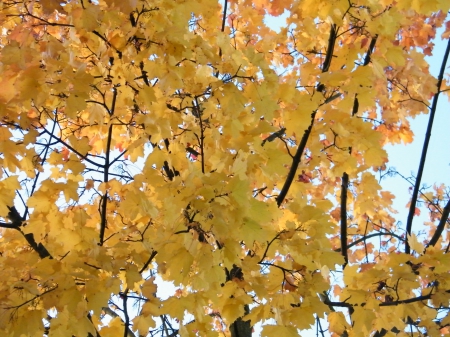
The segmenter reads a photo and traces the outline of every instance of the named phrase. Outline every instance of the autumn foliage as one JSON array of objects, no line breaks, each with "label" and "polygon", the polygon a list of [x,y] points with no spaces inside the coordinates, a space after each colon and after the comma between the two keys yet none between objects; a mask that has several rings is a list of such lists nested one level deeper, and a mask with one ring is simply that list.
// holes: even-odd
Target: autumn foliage
[{"label": "autumn foliage", "polygon": [[[250,337],[253,331],[264,336],[294,336],[311,327],[319,336],[439,336],[450,331],[449,195],[445,185],[422,190],[421,178],[428,148],[426,140],[412,191],[408,217],[399,222],[392,205],[393,193],[381,189],[379,177],[390,172],[385,144],[412,142],[409,117],[429,113],[431,129],[439,97],[449,89],[445,70],[450,48],[450,22],[447,17],[449,0],[220,0],[4,0],[0,5],[0,228],[0,336],[219,336]],[[442,63],[438,79],[432,76],[424,56],[434,54],[438,28],[447,48],[439,57]],[[425,225],[414,219],[419,202],[430,215]],[[278,17],[284,13],[280,29],[266,22],[269,16]]]}]

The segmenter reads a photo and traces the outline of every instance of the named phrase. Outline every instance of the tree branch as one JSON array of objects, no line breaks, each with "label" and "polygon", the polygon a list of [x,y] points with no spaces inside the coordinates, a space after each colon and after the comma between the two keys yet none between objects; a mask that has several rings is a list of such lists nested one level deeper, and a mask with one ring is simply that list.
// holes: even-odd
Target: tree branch
[{"label": "tree branch", "polygon": [[77,155],[84,160],[97,167],[99,167],[102,165],[94,161],[88,158],[86,157],[88,156],[83,155],[67,143],[65,141],[58,137],[54,135],[44,128],[43,127],[43,132],[47,133],[48,134],[53,138],[69,149],[71,151]]},{"label": "tree branch", "polygon": [[323,62],[322,73],[323,73],[328,71],[331,64],[335,44],[337,36],[337,33],[336,24],[332,24],[330,27],[330,34],[328,42],[327,51],[324,63]]},{"label": "tree branch", "polygon": [[[288,174],[279,195],[277,196],[276,200],[278,207],[282,204],[288,192],[293,181],[303,153],[306,147],[307,142],[311,133],[314,123],[317,110],[314,110],[311,115],[311,121],[309,126],[304,132],[303,136],[295,154],[293,158],[289,173]],[[330,28],[330,35],[328,43],[327,53],[322,70],[322,73],[327,72],[331,64],[336,37],[336,25],[332,24]]]},{"label": "tree branch", "polygon": [[[107,211],[108,193],[106,190],[105,193],[101,199],[100,204],[101,202],[101,215],[100,213],[101,219],[100,232],[99,245],[102,246],[104,242],[105,231],[107,224]],[[112,130],[114,126],[110,125],[108,133],[106,148],[106,155],[104,167],[104,173],[103,182],[108,182],[109,180],[108,174],[110,166],[110,152],[112,137]]]},{"label": "tree branch", "polygon": [[49,293],[58,288],[58,285],[55,285],[55,286],[51,288],[46,290],[40,294],[39,294],[28,300],[24,302],[19,305],[13,306],[9,306],[3,308],[5,309],[18,309],[23,306],[27,304],[32,302],[48,293]]},{"label": "tree branch", "polygon": [[152,261],[155,256],[157,255],[157,251],[153,251],[150,256],[146,263],[143,266],[139,271],[139,273],[140,273],[144,272]]},{"label": "tree branch", "polygon": [[283,186],[279,194],[276,198],[277,204],[279,208],[285,198],[294,179],[296,172],[301,160],[301,157],[306,147],[307,142],[311,133],[317,111],[316,109],[311,115],[311,121],[309,127],[305,131],[300,143],[294,156],[292,162],[290,169]]},{"label": "tree branch", "polygon": [[[367,235],[350,243],[347,244],[347,249],[352,247],[362,242],[373,237],[382,236],[391,236],[396,238],[401,241],[405,240],[400,236],[396,234],[392,233],[386,233],[378,232],[380,233],[375,233]],[[339,252],[341,251],[341,248],[339,248],[334,251]]]},{"label": "tree branch", "polygon": [[[348,174],[344,171],[342,178],[341,188],[340,205],[340,210],[341,238],[340,236],[341,244],[341,252],[344,258],[345,262],[344,267],[348,262],[348,255],[347,248],[348,250],[347,237],[347,198],[349,182],[349,178]],[[367,66],[370,61],[371,55],[374,49],[377,37],[375,36],[371,41],[369,48],[365,56],[363,66]],[[353,107],[351,116],[354,117],[358,113],[359,105],[357,94],[355,94]],[[350,146],[349,151],[350,156],[352,151],[352,150]]]},{"label": "tree branch", "polygon": [[[429,144],[430,141],[432,128],[437,106],[438,99],[441,92],[441,88],[448,58],[450,53],[450,40],[448,40],[447,47],[442,62],[437,84],[437,92],[435,93],[430,111],[430,115],[425,137],[418,171],[411,200],[410,207],[408,214],[406,228],[406,232],[411,236],[412,224],[414,215],[420,186],[424,168]],[[407,238],[405,241],[405,253],[410,254],[411,249]],[[440,230],[439,237],[442,232],[444,226],[438,227],[437,226],[435,234]],[[434,234],[433,239],[434,244],[438,241]],[[442,221],[443,216],[439,225],[440,225]]]},{"label": "tree branch", "polygon": [[130,330],[129,325],[130,327],[130,321],[127,308],[127,302],[128,298],[127,293],[128,295],[128,289],[124,289],[126,290],[123,292],[122,300],[123,306],[124,319],[125,317],[124,326],[124,332],[123,337],[127,337]]},{"label": "tree branch", "polygon": [[374,50],[378,35],[375,35],[371,40],[369,47],[364,59],[363,66],[367,66],[370,62],[371,60],[371,56]]},{"label": "tree branch", "polygon": [[122,59],[122,52],[120,51],[109,42],[105,37],[101,35],[98,31],[95,30],[91,32],[97,36],[105,42],[107,46],[111,47],[113,49],[117,52],[119,59]]},{"label": "tree branch", "polygon": [[[48,144],[44,145],[46,146],[44,154],[41,161],[41,166],[45,163],[48,153],[50,145],[49,144],[51,140],[52,137],[55,138],[54,134],[56,127],[56,125],[60,125],[58,123],[57,116],[58,110],[56,107],[55,111],[53,124],[51,133],[46,130],[44,126],[41,125],[46,132],[50,135],[50,139],[48,140]],[[37,171],[30,191],[29,196],[33,195],[37,185],[40,175],[41,172],[39,170],[35,170]],[[22,219],[24,220],[28,217],[29,208],[26,204],[20,193],[18,193],[25,207],[24,215],[23,215]]]},{"label": "tree branch", "polygon": [[[430,292],[429,294],[415,297],[407,299],[387,302],[383,302],[379,303],[379,307],[386,306],[395,306],[403,304],[407,304],[429,300],[431,299],[434,294]],[[353,307],[358,306],[364,307],[367,304],[364,302],[357,304],[353,304],[345,302],[333,302],[326,299],[323,302],[324,304],[329,305],[335,307],[342,307],[349,308]],[[450,290],[447,290],[446,293],[450,293]]]},{"label": "tree branch", "polygon": [[200,133],[200,137],[196,137],[199,138],[199,142],[201,158],[201,166],[202,172],[204,175],[205,171],[205,166],[204,145],[204,140],[205,136],[204,135],[203,122],[202,120],[203,116],[203,112],[198,102],[197,97],[195,97],[195,103],[192,109],[196,110],[199,119]]},{"label": "tree branch", "polygon": [[42,243],[37,243],[34,238],[34,234],[33,233],[29,233],[25,234],[19,228],[19,230],[25,238],[30,246],[38,253],[40,258],[43,259],[47,257],[51,259],[53,259],[53,258]]},{"label": "tree branch", "polygon": [[341,188],[340,205],[341,207],[340,212],[341,238],[340,236],[341,244],[341,252],[343,257],[345,261],[344,266],[348,264],[348,255],[347,248],[348,250],[347,239],[347,194],[348,190],[349,178],[348,174],[344,171],[342,178]]},{"label": "tree branch", "polygon": [[439,223],[432,237],[432,238],[426,247],[427,248],[431,246],[434,246],[438,241],[444,229],[450,214],[450,200],[449,200],[443,209],[441,218],[440,219]]},{"label": "tree branch", "polygon": [[[120,315],[115,312],[115,311],[108,307],[102,307],[102,309],[104,312],[112,317],[118,317],[123,321],[120,317]],[[126,337],[135,337],[135,335],[128,327],[126,330]]]},{"label": "tree branch", "polygon": [[[226,15],[228,3],[228,0],[224,0],[224,7],[222,21],[221,32],[224,32],[225,28],[226,19]],[[222,51],[220,47],[219,48],[219,57],[223,56],[222,55]],[[215,77],[219,78],[219,70],[215,73]]]}]

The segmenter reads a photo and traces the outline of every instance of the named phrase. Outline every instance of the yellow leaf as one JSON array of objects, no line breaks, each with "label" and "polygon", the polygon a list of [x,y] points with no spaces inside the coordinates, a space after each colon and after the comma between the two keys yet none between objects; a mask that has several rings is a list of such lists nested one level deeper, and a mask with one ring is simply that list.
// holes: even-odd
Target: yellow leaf
[{"label": "yellow leaf", "polygon": [[244,306],[239,302],[234,299],[231,299],[223,308],[221,314],[222,317],[228,322],[233,322],[238,318],[244,316]]},{"label": "yellow leaf", "polygon": [[134,289],[136,283],[140,282],[142,279],[142,275],[138,272],[137,267],[136,265],[132,265],[127,268],[129,270],[124,271],[125,275],[125,279],[126,287],[132,289]]},{"label": "yellow leaf", "polygon": [[20,186],[18,181],[17,176],[12,176],[7,178],[0,182],[0,188],[2,192],[0,195],[0,213],[4,218],[9,212],[7,206],[11,207],[15,205],[14,204],[15,190],[19,188]]},{"label": "yellow leaf", "polygon": [[154,284],[154,277],[153,277],[146,280],[141,288],[142,294],[147,298],[151,298],[155,296],[156,296],[157,286],[158,285]]},{"label": "yellow leaf", "polygon": [[156,323],[154,319],[150,317],[141,316],[137,316],[132,320],[133,324],[133,330],[137,330],[139,333],[139,335],[147,335],[150,328],[154,328],[156,325]]},{"label": "yellow leaf", "polygon": [[42,319],[43,321],[44,316],[42,311],[37,309],[35,310],[31,308],[28,310],[24,310],[20,316],[17,316],[17,320],[13,320],[11,323],[11,327],[14,332],[14,336],[36,336],[36,331],[43,332],[43,324]]},{"label": "yellow leaf", "polygon": [[400,47],[392,47],[387,49],[386,57],[387,61],[391,64],[393,63],[394,65],[403,66],[405,65],[405,60],[404,56],[403,51]]},{"label": "yellow leaf", "polygon": [[144,86],[144,87],[140,93],[139,98],[149,110],[151,106],[154,101],[156,101],[156,99],[155,92],[153,88],[149,86]]},{"label": "yellow leaf", "polygon": [[261,334],[261,336],[265,337],[282,336],[298,336],[298,333],[296,328],[290,326],[270,325],[264,325]]},{"label": "yellow leaf", "polygon": [[87,104],[85,101],[84,97],[80,97],[80,96],[74,93],[69,96],[69,97],[66,102],[66,105],[65,112],[69,118],[75,119],[77,115],[77,113],[81,111],[86,108]]},{"label": "yellow leaf", "polygon": [[385,78],[385,76],[384,72],[383,67],[378,60],[372,58],[372,68],[375,75],[377,77],[381,79]]},{"label": "yellow leaf", "polygon": [[352,315],[352,319],[355,323],[353,326],[354,331],[358,331],[362,333],[364,335],[369,334],[372,329],[372,323],[375,318],[375,314],[373,310],[367,310],[363,308],[359,307],[355,307],[355,311]]},{"label": "yellow leaf", "polygon": [[108,337],[115,337],[117,336],[117,332],[120,331],[122,335],[123,334],[124,326],[122,321],[120,317],[115,317],[114,316],[108,324],[108,325],[102,327],[99,332],[101,336]]},{"label": "yellow leaf", "polygon": [[97,16],[99,11],[98,6],[88,6],[87,9],[81,8],[81,7],[73,9],[71,14],[74,19],[75,26],[79,29],[85,29],[86,31],[90,31],[95,30],[98,26]]},{"label": "yellow leaf", "polygon": [[330,332],[336,333],[338,335],[342,335],[348,328],[349,330],[349,325],[345,318],[344,314],[341,312],[332,312],[328,314],[328,320]]},{"label": "yellow leaf", "polygon": [[420,254],[423,253],[424,249],[424,247],[423,243],[420,242],[417,237],[416,234],[412,233],[410,234],[412,235],[407,234],[408,242],[411,248],[415,251]]}]

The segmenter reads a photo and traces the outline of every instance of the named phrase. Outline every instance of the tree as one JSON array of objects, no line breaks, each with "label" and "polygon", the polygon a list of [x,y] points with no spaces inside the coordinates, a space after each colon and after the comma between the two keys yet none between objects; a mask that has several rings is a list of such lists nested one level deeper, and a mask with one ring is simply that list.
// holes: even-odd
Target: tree
[{"label": "tree", "polygon": [[[421,180],[438,99],[449,87],[444,75],[450,50],[450,21],[445,21],[450,2],[424,0],[250,1],[134,0],[124,1],[102,0],[4,0],[0,12],[1,32],[0,105],[1,175],[0,330],[3,336],[217,336],[248,337],[258,323],[264,336],[292,336],[312,326],[320,336],[437,336],[448,333],[450,322],[449,234],[446,226],[450,212],[449,191],[444,185],[424,190]],[[429,112],[429,124],[405,226],[398,223],[391,205],[394,194],[381,189],[379,178],[392,173],[384,146],[390,143],[410,143],[413,135],[407,118]],[[443,27],[446,47],[438,79],[431,76],[424,56],[432,54],[437,28]],[[286,25],[278,32],[266,24],[266,18],[287,13]],[[175,292],[163,300],[161,279],[174,284]],[[413,221],[421,206],[431,218],[423,225]]]}]

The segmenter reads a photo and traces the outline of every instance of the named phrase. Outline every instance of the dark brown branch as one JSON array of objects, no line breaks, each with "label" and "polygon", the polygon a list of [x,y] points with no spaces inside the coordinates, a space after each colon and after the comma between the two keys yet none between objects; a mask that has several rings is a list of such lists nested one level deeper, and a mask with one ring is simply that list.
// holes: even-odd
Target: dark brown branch
[{"label": "dark brown branch", "polygon": [[[228,0],[224,0],[224,7],[222,21],[221,32],[224,32],[225,28],[226,18],[226,14],[227,10]],[[222,51],[220,47],[219,48],[219,57],[223,56],[222,55]],[[219,72],[218,70],[215,74],[215,77],[219,78]]]},{"label": "dark brown branch", "polygon": [[371,56],[374,50],[378,35],[375,35],[372,39],[370,43],[369,48],[365,56],[364,63],[363,61],[363,66],[367,66],[370,62],[371,60]]},{"label": "dark brown branch", "polygon": [[300,143],[294,156],[292,162],[290,169],[280,193],[276,198],[276,200],[278,207],[282,204],[285,198],[294,179],[296,172],[301,160],[301,157],[306,147],[307,142],[311,133],[317,111],[316,109],[311,115],[311,121],[309,127],[305,131],[302,138]]},{"label": "dark brown branch", "polygon": [[116,86],[114,86],[112,90],[113,90],[113,95],[111,107],[111,110],[108,111],[111,116],[114,114],[115,106],[118,92]]},{"label": "dark brown branch", "polygon": [[[352,247],[364,241],[373,237],[382,236],[391,236],[397,238],[398,240],[403,241],[404,239],[400,236],[394,233],[386,232],[381,232],[377,233],[374,233],[367,235],[352,242],[347,244],[347,249]],[[341,248],[338,248],[334,251],[338,252],[341,252]]]},{"label": "dark brown branch", "polygon": [[272,243],[279,238],[279,237],[283,232],[284,231],[277,233],[277,235],[269,242],[267,242],[267,245],[263,255],[262,256],[259,262],[258,262],[259,264],[263,263],[263,261],[267,256],[268,251]]},{"label": "dark brown branch", "polygon": [[[70,24],[58,23],[54,22],[50,22],[46,20],[34,15],[29,11],[28,6],[25,6],[27,13],[26,15],[43,22],[43,25],[55,26],[68,27],[75,27],[74,25]],[[9,16],[21,16],[19,15],[6,15]],[[34,25],[32,26],[36,26],[38,25]]]},{"label": "dark brown branch", "polygon": [[[105,231],[107,224],[107,213],[108,193],[106,190],[105,193],[101,199],[100,204],[101,202],[101,219],[100,232],[99,245],[102,246],[104,242]],[[110,152],[112,137],[112,130],[114,126],[110,125],[108,135],[105,153],[106,153],[104,168],[104,173],[103,182],[108,182],[109,178],[108,174],[110,166]],[[112,114],[114,111],[112,109]]]},{"label": "dark brown branch", "polygon": [[[431,293],[429,294],[403,300],[398,300],[389,302],[385,302],[379,303],[379,306],[395,306],[403,304],[407,304],[411,303],[424,301],[426,300],[430,300],[433,294]],[[364,307],[366,303],[354,304],[343,302],[334,302],[326,300],[323,303],[330,306],[336,307],[340,307],[351,308],[357,306],[359,306]],[[450,292],[450,291],[447,291],[447,293]]]},{"label": "dark brown branch", "polygon": [[13,306],[9,306],[3,308],[5,309],[18,309],[23,306],[34,301],[39,298],[52,291],[58,288],[58,285],[55,285],[55,286],[51,288],[46,290],[40,294],[39,294],[28,300],[24,302],[19,305]]},{"label": "dark brown branch", "polygon": [[7,217],[11,220],[11,223],[0,223],[0,227],[9,228],[13,228],[18,229],[21,225],[22,227],[23,222],[25,219],[20,215],[15,207],[16,206],[9,207],[11,206],[6,206],[9,210]]},{"label": "dark brown branch", "polygon": [[[432,128],[437,106],[438,99],[441,92],[441,87],[443,80],[444,75],[447,62],[450,52],[450,40],[448,40],[447,47],[442,62],[437,84],[437,91],[433,98],[432,105],[430,111],[430,115],[425,137],[418,171],[411,200],[410,207],[408,214],[406,227],[406,231],[410,236],[412,228],[412,224],[414,215],[424,168],[429,144],[430,141]],[[410,248],[408,240],[405,240],[405,253],[409,255],[411,250]],[[437,226],[435,234],[440,230],[439,237],[442,232],[444,226],[438,227]],[[433,234],[434,244],[438,241]],[[441,225],[443,216],[439,225]]]},{"label": "dark brown branch", "polygon": [[[342,178],[341,190],[340,205],[341,206],[340,210],[341,238],[340,236],[341,244],[341,252],[344,258],[345,262],[344,267],[348,262],[348,255],[347,248],[348,250],[347,237],[347,198],[349,182],[349,178],[348,174],[344,171]],[[376,35],[371,41],[369,48],[365,56],[363,66],[367,66],[370,61],[371,55],[375,46],[376,40]],[[352,118],[358,113],[359,106],[359,102],[356,94],[354,98],[354,102],[352,110]],[[350,146],[349,151],[350,156],[352,151],[352,150]]]},{"label": "dark brown branch", "polygon": [[127,337],[130,330],[130,321],[127,308],[127,302],[128,298],[127,293],[128,295],[128,289],[126,289],[121,296],[122,298],[123,309],[124,317],[124,332],[123,337]]},{"label": "dark brown branch", "polygon": [[153,260],[153,258],[157,255],[157,251],[153,251],[150,256],[149,258],[143,266],[139,271],[139,273],[141,273],[145,271],[149,265]]},{"label": "dark brown branch", "polygon": [[[105,155],[105,162],[103,167],[104,171],[103,182],[109,182],[109,170],[112,164],[110,159],[113,128],[112,123],[109,127],[107,140],[106,144]],[[101,247],[104,243],[104,238],[105,232],[107,225],[107,213],[108,193],[106,190],[105,193],[101,199],[100,204],[101,202],[101,215],[100,213],[101,218],[100,233],[99,244]],[[117,95],[117,90],[114,86],[113,91],[113,96],[110,110],[108,110],[109,115],[113,116],[115,112],[115,107]]]},{"label": "dark brown branch", "polygon": [[319,316],[316,315],[316,336],[318,336],[319,331],[321,335],[323,337],[325,337],[325,331],[322,327]]},{"label": "dark brown branch", "polygon": [[224,7],[222,21],[221,32],[224,32],[226,20],[226,16],[228,1],[226,0],[224,0]]},{"label": "dark brown branch", "polygon": [[115,158],[110,162],[110,166],[111,166],[116,162],[128,152],[127,148],[126,150],[125,150],[122,152]]},{"label": "dark brown branch", "polygon": [[[98,330],[97,329],[97,328],[92,320],[92,317],[90,313],[88,313],[87,316],[88,320],[92,323],[96,332],[96,337],[101,337],[101,335],[100,335]],[[92,337],[94,336],[90,333],[88,333],[88,337]]]},{"label": "dark brown branch", "polygon": [[101,106],[107,110],[109,113],[109,108],[107,106],[104,102],[100,102],[95,100],[85,100],[86,104],[87,103],[97,104]]},{"label": "dark brown branch", "polygon": [[140,19],[141,15],[148,13],[152,11],[156,11],[160,9],[157,7],[149,8],[145,8],[143,5],[142,8],[140,11],[136,11],[137,15],[135,19],[134,16],[134,12],[130,13],[130,22],[131,22],[133,27],[137,27],[139,19]]},{"label": "dark brown branch", "polygon": [[119,59],[122,59],[122,52],[120,51],[115,47],[103,36],[98,32],[94,30],[92,33],[97,36],[104,41],[107,45],[108,46],[112,48],[117,52]]},{"label": "dark brown branch", "polygon": [[[118,314],[113,310],[107,306],[106,307],[102,307],[102,310],[107,314],[114,318],[116,317],[120,317],[118,318],[123,321],[119,314]],[[126,329],[126,336],[129,337],[135,337],[134,333],[132,332],[130,328]],[[120,308],[117,308],[116,306],[116,308],[120,310]],[[123,311],[122,309],[121,311]]]},{"label": "dark brown branch", "polygon": [[205,135],[204,137],[203,120],[202,122],[203,116],[203,112],[200,106],[199,105],[197,98],[195,98],[195,104],[193,108],[193,109],[197,111],[198,119],[199,117],[200,133],[199,142],[201,157],[201,164],[202,172],[204,175],[205,171],[205,166],[204,145],[204,141]]},{"label": "dark brown branch", "polygon": [[[11,224],[5,223],[0,223],[0,227],[6,228],[17,229],[24,237],[33,250],[36,251],[41,259],[48,257],[52,260],[52,257],[48,251],[42,243],[37,243],[34,237],[34,233],[24,233],[20,228],[25,220],[28,213],[28,208],[19,192],[17,192],[25,206],[25,211],[23,216],[20,216],[15,206],[7,206],[9,210],[8,216],[12,222]],[[49,151],[50,143],[50,139],[47,144],[44,145],[45,147],[44,153],[41,162],[42,166],[45,162]],[[30,195],[33,195],[39,178],[39,171],[35,177]],[[51,133],[46,130],[49,135],[54,137],[53,132],[54,134],[57,124],[56,115],[55,113],[55,118]]]},{"label": "dark brown branch", "polygon": [[328,42],[327,51],[324,63],[322,68],[322,72],[326,72],[328,71],[331,64],[335,44],[337,35],[336,37],[337,32],[335,23],[334,25],[333,23],[330,28],[330,34]]},{"label": "dark brown branch", "polygon": [[18,224],[13,222],[14,223],[10,223],[0,222],[0,228],[17,229],[20,225],[18,227]]},{"label": "dark brown branch", "polygon": [[347,194],[348,190],[349,178],[348,173],[344,172],[342,177],[341,192],[340,200],[341,204],[340,216],[341,236],[340,238],[341,242],[341,252],[343,257],[345,261],[344,266],[348,264],[348,255],[347,248],[348,250],[347,239]]},{"label": "dark brown branch", "polygon": [[101,270],[101,267],[96,266],[88,263],[86,262],[83,263],[88,266],[97,270]]},{"label": "dark brown branch", "polygon": [[179,176],[179,171],[177,171],[172,165],[172,170],[169,166],[168,162],[166,161],[164,161],[162,169],[163,169],[166,175],[169,179],[171,181],[173,180],[175,176]]},{"label": "dark brown branch", "polygon": [[431,246],[434,246],[438,241],[444,229],[450,214],[450,200],[449,200],[443,209],[441,218],[440,219],[439,223],[432,237],[432,238],[426,247],[427,248]]},{"label": "dark brown branch", "polygon": [[[41,165],[43,165],[44,164],[47,157],[50,145],[49,146],[52,137],[55,138],[54,134],[56,129],[56,125],[58,125],[57,114],[58,114],[58,110],[56,107],[55,111],[53,124],[51,133],[49,132],[42,126],[45,131],[51,136],[46,146],[44,154],[41,161]],[[40,175],[41,172],[37,170],[31,189],[29,196],[33,195],[38,183]],[[24,220],[27,218],[28,214],[29,208],[26,204],[20,193],[18,193],[19,196],[25,206],[25,210],[24,214],[22,218]]]},{"label": "dark brown branch", "polygon": [[27,241],[30,246],[38,253],[40,258],[43,259],[47,257],[51,259],[53,258],[42,243],[38,244],[34,238],[34,237],[33,233],[28,233],[26,234],[19,230]]},{"label": "dark brown branch", "polygon": [[357,113],[359,109],[359,102],[357,96],[357,94],[355,94],[354,102],[352,110],[352,116],[355,116]]},{"label": "dark brown branch", "polygon": [[84,160],[97,167],[103,166],[102,165],[88,158],[87,159],[87,155],[83,155],[71,146],[66,142],[60,138],[54,135],[44,128],[43,127],[43,132],[44,132],[48,134],[53,138],[66,147],[71,151]]},{"label": "dark brown branch", "polygon": [[147,75],[147,71],[144,70],[144,63],[142,60],[139,65],[139,67],[141,71],[141,77],[144,81],[144,83],[148,86],[150,86],[150,82]]},{"label": "dark brown branch", "polygon": [[[277,196],[276,200],[278,207],[282,204],[287,194],[294,179],[296,172],[301,160],[301,157],[306,147],[307,142],[311,133],[314,123],[317,110],[314,110],[311,115],[311,121],[309,126],[304,132],[303,136],[295,154],[293,158],[289,173],[288,174],[279,195]],[[327,52],[322,70],[322,72],[327,72],[331,64],[336,38],[336,25],[332,24],[330,28],[330,36],[329,38]]]}]

